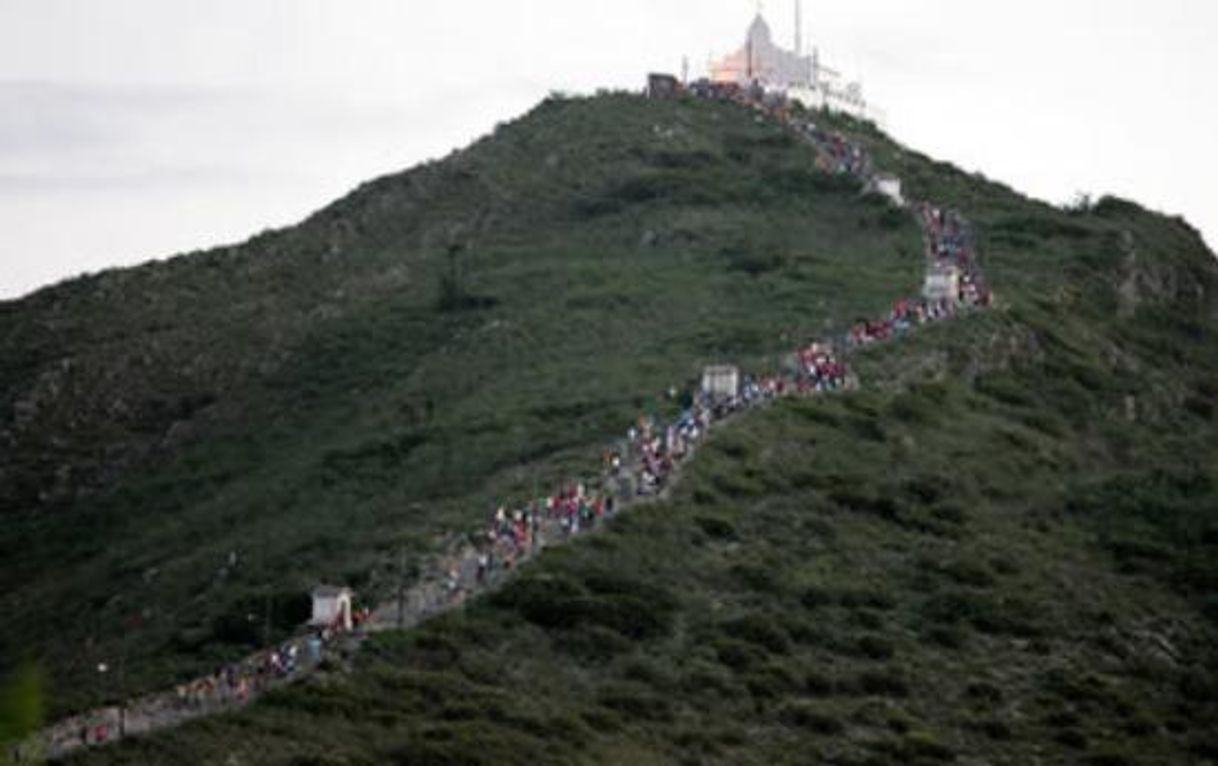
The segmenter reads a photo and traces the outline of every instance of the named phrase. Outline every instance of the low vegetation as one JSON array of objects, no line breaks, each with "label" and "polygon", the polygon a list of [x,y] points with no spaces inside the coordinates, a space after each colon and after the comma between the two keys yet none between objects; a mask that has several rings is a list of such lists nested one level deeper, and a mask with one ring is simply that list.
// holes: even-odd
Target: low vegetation
[{"label": "low vegetation", "polygon": [[[910,191],[958,208],[977,225],[998,308],[853,357],[864,391],[783,403],[728,424],[701,449],[670,499],[618,518],[603,532],[544,554],[501,591],[406,634],[379,634],[341,669],[273,694],[251,709],[74,758],[77,763],[479,764],[612,763],[1030,763],[1150,764],[1204,761],[1218,754],[1218,432],[1218,265],[1188,225],[1106,197],[1083,211],[1059,211],[901,148],[865,124],[818,117],[870,144],[881,165],[901,173]],[[671,406],[655,394],[717,357],[761,368],[794,343],[917,288],[918,233],[846,187],[803,174],[803,149],[734,107],[609,97],[547,103],[523,121],[436,167],[378,181],[278,240],[287,243],[341,222],[387,249],[367,251],[383,281],[341,278],[367,292],[310,329],[239,401],[248,421],[215,419],[206,435],[68,507],[15,512],[3,546],[32,576],[7,575],[9,609],[46,599],[5,641],[59,658],[81,637],[59,607],[79,599],[110,621],[126,613],[121,599],[191,597],[181,615],[155,614],[127,645],[149,662],[148,683],[236,650],[215,638],[216,616],[250,609],[249,593],[284,593],[313,577],[344,577],[371,591],[392,583],[394,552],[404,544],[421,553],[440,544],[435,532],[477,522],[491,497],[596,464],[596,448],[640,411]],[[391,290],[387,275],[415,205],[431,210],[430,242]],[[247,561],[221,577],[208,567],[232,547]],[[469,238],[459,272],[445,272],[452,238]],[[400,190],[418,184],[432,191],[426,202]],[[165,268],[200,270],[206,255]],[[109,275],[61,291],[98,289]],[[482,220],[476,237],[457,224]]]}]

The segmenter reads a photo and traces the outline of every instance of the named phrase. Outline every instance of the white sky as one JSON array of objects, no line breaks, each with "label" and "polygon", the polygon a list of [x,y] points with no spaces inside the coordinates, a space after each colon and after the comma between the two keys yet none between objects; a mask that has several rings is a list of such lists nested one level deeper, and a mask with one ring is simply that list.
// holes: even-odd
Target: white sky
[{"label": "white sky", "polygon": [[[243,239],[261,229],[293,223],[364,180],[445,154],[525,111],[552,90],[590,92],[599,87],[640,88],[648,70],[679,72],[683,54],[698,74],[709,56],[738,48],[756,7],[750,0],[536,0],[427,3],[404,0],[0,0],[0,298],[13,297],[68,276]],[[910,146],[1056,203],[1078,192],[1116,193],[1188,219],[1218,243],[1218,210],[1205,186],[1218,172],[1218,103],[1208,79],[1218,72],[1218,3],[1196,0],[1034,0],[998,3],[969,0],[804,0],[805,37],[820,46],[825,62],[863,78],[867,95],[888,113],[888,130]],[[780,41],[792,40],[794,0],[767,0],[767,17]]]}]

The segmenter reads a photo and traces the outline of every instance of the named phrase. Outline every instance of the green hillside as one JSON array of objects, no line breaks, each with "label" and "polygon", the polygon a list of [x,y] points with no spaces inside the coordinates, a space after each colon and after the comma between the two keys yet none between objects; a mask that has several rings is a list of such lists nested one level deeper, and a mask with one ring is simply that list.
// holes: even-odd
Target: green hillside
[{"label": "green hillside", "polygon": [[262,637],[266,596],[271,594],[277,631],[299,623],[299,597],[320,580],[349,582],[366,593],[395,585],[401,549],[414,565],[445,536],[480,524],[493,497],[592,466],[602,446],[671,385],[684,385],[706,362],[724,359],[760,366],[826,325],[885,308],[891,297],[916,289],[923,265],[917,226],[875,200],[860,202],[854,183],[813,173],[810,152],[775,126],[723,105],[649,103],[632,96],[547,101],[526,117],[443,162],[373,181],[293,229],[263,235],[243,245],[77,280],[2,306],[0,398],[4,426],[0,591],[4,610],[24,617],[0,625],[0,657],[45,660],[56,712],[91,705],[103,691],[93,669],[100,660],[125,666],[123,682],[132,689],[158,687],[242,654]]},{"label": "green hillside", "polygon": [[[273,694],[249,710],[77,757],[80,763],[1082,763],[1203,763],[1218,756],[1218,264],[1192,228],[1116,199],[1065,212],[901,148],[868,126],[817,116],[867,145],[881,167],[903,177],[908,195],[957,208],[974,223],[999,308],[853,357],[864,391],[826,399],[787,401],[733,422],[702,447],[669,500],[616,519],[605,532],[546,553],[502,591],[410,633],[374,637],[343,671]],[[241,651],[241,617],[274,592],[286,629],[292,594],[323,578],[344,578],[370,591],[391,587],[397,551],[435,551],[441,534],[477,525],[492,498],[595,466],[597,449],[640,412],[665,406],[657,391],[687,382],[704,362],[725,358],[759,370],[797,343],[915,290],[923,267],[917,226],[844,182],[812,171],[810,150],[740,107],[607,96],[550,102],[447,161],[371,183],[299,226],[234,248],[70,283],[3,307],[5,438],[4,606],[24,619],[3,626],[3,657],[32,654],[48,663],[52,704],[63,711],[97,699],[89,661],[124,652],[131,687],[155,685]],[[132,623],[132,603],[154,607]],[[221,578],[229,550],[240,562]]]}]

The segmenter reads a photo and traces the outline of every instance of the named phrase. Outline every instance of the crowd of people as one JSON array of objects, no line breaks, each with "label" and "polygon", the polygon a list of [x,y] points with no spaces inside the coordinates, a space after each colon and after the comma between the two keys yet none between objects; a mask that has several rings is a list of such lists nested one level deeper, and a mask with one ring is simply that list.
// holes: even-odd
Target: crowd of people
[{"label": "crowd of people", "polygon": [[[688,402],[666,421],[656,415],[642,414],[625,432],[623,440],[603,452],[601,472],[595,489],[580,481],[568,481],[547,496],[516,505],[498,504],[474,553],[476,577],[471,587],[484,587],[542,548],[548,539],[566,539],[596,528],[603,521],[633,503],[660,495],[671,483],[677,469],[688,460],[714,424],[739,413],[790,395],[811,395],[849,389],[853,385],[846,366],[829,343],[813,342],[793,352],[794,366],[782,374],[743,378],[734,392],[695,391],[682,397],[672,388],[666,398]],[[459,581],[460,565],[450,565],[451,598],[458,602],[469,594]]]},{"label": "crowd of people", "polygon": [[[600,492],[588,491],[582,482],[571,482],[545,498],[532,500],[516,511],[498,505],[477,558],[477,584],[485,584],[493,573],[510,568],[540,547],[547,521],[557,523],[559,536],[565,538],[595,527],[601,519],[634,500],[661,494],[675,472],[716,421],[784,396],[816,394],[848,389],[856,384],[832,342],[813,342],[794,351],[795,366],[785,374],[745,378],[736,391],[714,397],[704,390],[689,397],[691,404],[667,424],[644,414],[627,431],[625,443],[604,453]],[[971,229],[959,213],[921,204],[913,207],[926,238],[927,271],[955,269],[958,294],[933,298],[922,295],[898,299],[886,316],[854,322],[840,341],[847,351],[905,335],[917,326],[954,317],[964,309],[990,306],[991,295],[977,260]],[[874,181],[874,168],[868,151],[839,132],[825,130],[806,117],[796,117],[784,96],[760,88],[699,81],[686,90],[698,98],[739,103],[774,119],[814,146],[817,168],[826,173],[852,175],[866,186]]]},{"label": "crowd of people", "polygon": [[254,695],[291,676],[299,670],[314,666],[321,661],[324,647],[334,635],[333,629],[325,629],[306,636],[288,641],[268,651],[262,652],[239,663],[226,664],[211,675],[175,686],[175,705],[180,708],[199,709],[234,703],[245,703]]},{"label": "crowd of people", "polygon": [[243,705],[267,690],[297,677],[320,663],[328,647],[342,632],[335,627],[309,632],[235,663],[223,665],[209,675],[176,685],[172,691],[149,695],[123,704],[104,707],[59,723],[45,732],[40,742],[23,743],[14,754],[14,763],[20,763],[44,757],[56,758],[82,747],[98,745],[146,732],[223,709]]},{"label": "crowd of people", "polygon": [[[951,287],[950,294],[923,294],[897,300],[887,316],[859,320],[852,324],[844,340],[847,347],[858,348],[901,336],[916,326],[952,318],[964,311],[992,306],[992,294],[978,261],[972,228],[960,213],[923,202],[910,206],[924,234],[928,277],[933,274]],[[754,108],[765,112],[811,144],[815,150],[817,167],[824,172],[855,177],[866,188],[875,188],[877,179],[869,153],[861,146],[847,139],[841,132],[824,130],[805,115],[799,116],[783,102],[755,99],[750,89],[741,89],[736,96],[737,100],[751,101]]]},{"label": "crowd of people", "polygon": [[[666,421],[654,415],[642,415],[626,430],[624,440],[604,451],[601,469],[593,487],[581,480],[567,481],[548,495],[525,502],[496,504],[483,535],[439,561],[434,575],[425,578],[409,593],[409,620],[401,597],[392,620],[380,619],[363,609],[356,617],[357,629],[412,625],[498,582],[552,540],[561,541],[593,529],[633,503],[661,495],[715,423],[783,397],[817,395],[853,389],[858,383],[839,354],[902,336],[919,325],[952,317],[964,309],[990,307],[992,296],[977,259],[971,228],[960,214],[924,203],[911,206],[926,236],[927,272],[954,270],[958,293],[942,298],[915,297],[898,299],[885,317],[855,321],[837,342],[813,341],[793,351],[782,373],[742,377],[732,391],[700,389],[680,397],[674,387],[667,399],[687,403]],[[262,692],[320,664],[328,645],[342,633],[338,625],[296,638],[163,694],[150,696],[122,708],[107,708],[60,723],[43,734],[44,753],[53,757],[81,747],[156,728],[224,707],[245,704]],[[852,175],[867,184],[873,177],[869,153],[840,133],[825,131],[807,118],[795,118],[782,95],[733,85],[697,83],[688,91],[701,98],[737,102],[774,118],[815,147],[817,168],[827,173]]]},{"label": "crowd of people", "polygon": [[868,179],[872,173],[871,161],[867,152],[861,147],[849,141],[838,132],[827,132],[811,121],[795,122],[794,128],[817,148],[817,167],[823,172],[839,175],[847,174],[862,179]]},{"label": "crowd of people", "polygon": [[956,297],[959,304],[968,307],[990,307],[992,298],[988,284],[978,262],[972,228],[958,212],[939,208],[923,202],[917,208],[919,219],[928,241],[928,250],[937,267],[955,268],[959,275],[959,292]]}]

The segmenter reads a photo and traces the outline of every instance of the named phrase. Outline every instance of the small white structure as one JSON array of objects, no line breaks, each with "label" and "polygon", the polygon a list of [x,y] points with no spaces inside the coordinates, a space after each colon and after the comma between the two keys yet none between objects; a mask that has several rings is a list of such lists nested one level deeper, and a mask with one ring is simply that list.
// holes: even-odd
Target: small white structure
[{"label": "small white structure", "polygon": [[952,265],[934,267],[926,276],[923,291],[923,297],[927,300],[933,302],[946,301],[953,303],[958,302],[960,293],[960,273],[958,268]]},{"label": "small white structure", "polygon": [[740,373],[738,367],[727,365],[712,365],[704,368],[701,386],[703,393],[713,398],[730,398],[738,395],[740,386]]},{"label": "small white structure", "polygon": [[897,206],[904,206],[904,201],[902,191],[902,184],[900,178],[896,176],[888,174],[877,174],[874,178],[873,184],[874,190],[888,198]]},{"label": "small white structure", "polygon": [[309,624],[312,627],[333,627],[344,631],[352,629],[352,599],[353,593],[350,588],[321,585],[312,590],[312,617]]}]

